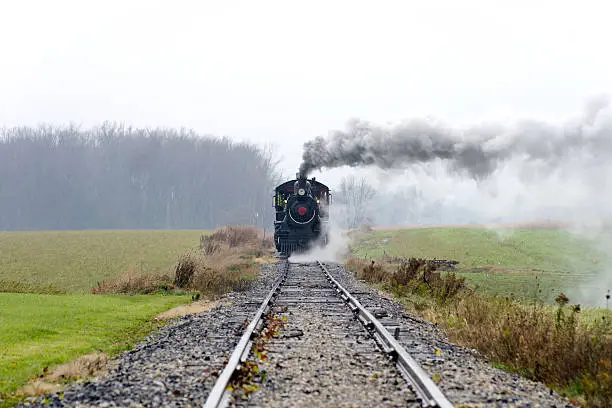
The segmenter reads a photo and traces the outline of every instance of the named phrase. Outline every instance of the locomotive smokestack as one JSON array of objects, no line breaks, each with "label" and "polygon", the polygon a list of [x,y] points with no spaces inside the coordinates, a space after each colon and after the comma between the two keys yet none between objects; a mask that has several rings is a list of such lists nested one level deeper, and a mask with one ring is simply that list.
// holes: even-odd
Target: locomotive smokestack
[{"label": "locomotive smokestack", "polygon": [[305,187],[307,179],[304,175],[298,172],[297,174],[296,172],[296,181],[294,186],[296,193],[297,191],[297,189]]}]

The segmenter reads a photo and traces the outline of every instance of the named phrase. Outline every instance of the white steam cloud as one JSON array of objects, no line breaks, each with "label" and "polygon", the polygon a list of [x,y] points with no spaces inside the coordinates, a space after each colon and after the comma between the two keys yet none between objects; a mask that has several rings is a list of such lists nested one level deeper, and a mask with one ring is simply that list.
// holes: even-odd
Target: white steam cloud
[{"label": "white steam cloud", "polygon": [[[359,120],[350,121],[345,130],[332,132],[326,137],[320,137],[305,143],[300,172],[306,175],[313,171],[348,166],[378,179],[376,185],[378,193],[372,213],[376,224],[384,226],[407,225],[481,224],[506,222],[541,221],[563,222],[571,225],[568,229],[576,237],[589,240],[594,249],[612,259],[612,235],[609,230],[612,217],[612,108],[607,98],[597,97],[586,103],[582,113],[559,124],[555,124],[534,120],[522,120],[511,124],[491,123],[463,128],[453,128],[432,120],[413,119],[394,125],[382,126]],[[591,305],[605,306],[605,293],[612,285],[612,264],[601,262],[585,274],[593,276],[589,284],[571,289],[569,293],[573,301]],[[567,266],[577,273],[584,273],[580,268],[583,263]],[[508,231],[499,231],[501,241]]]},{"label": "white steam cloud", "polygon": [[331,213],[329,218],[328,233],[328,240],[327,245],[321,245],[320,241],[315,243],[311,249],[305,252],[292,254],[289,258],[289,262],[312,262],[316,260],[332,262],[343,262],[349,254],[349,247],[350,239],[346,233],[347,231],[342,228],[339,222],[340,219],[339,214],[343,211],[342,204],[334,204],[331,208]]}]

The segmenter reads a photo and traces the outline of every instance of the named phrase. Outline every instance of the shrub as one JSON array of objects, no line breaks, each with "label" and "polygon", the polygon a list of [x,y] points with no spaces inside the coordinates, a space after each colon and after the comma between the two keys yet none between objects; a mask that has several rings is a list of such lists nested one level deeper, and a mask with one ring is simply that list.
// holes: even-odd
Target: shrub
[{"label": "shrub", "polygon": [[[257,245],[258,241],[260,241],[258,230],[251,226],[225,226],[216,230],[211,234],[201,240],[201,248],[205,249],[205,252],[213,253],[218,251],[220,244],[227,244],[230,248],[251,245]],[[205,247],[210,246],[210,249]]]},{"label": "shrub", "polygon": [[609,360],[601,360],[599,363],[599,369],[597,375],[592,379],[585,379],[581,381],[581,385],[584,392],[587,404],[592,407],[608,407],[612,406],[612,362]]},{"label": "shrub", "polygon": [[248,226],[228,226],[217,229],[209,236],[200,236],[200,251],[186,253],[179,258],[172,275],[163,273],[150,274],[142,274],[130,269],[120,277],[99,282],[90,292],[96,294],[120,293],[125,294],[146,294],[171,291],[177,288],[184,289],[193,289],[204,295],[216,296],[231,290],[245,290],[257,275],[262,257],[273,252],[273,243],[271,238],[265,239],[256,228]]},{"label": "shrub", "polygon": [[203,239],[201,239],[200,247],[206,255],[210,255],[220,250],[221,246],[219,242],[209,239],[206,237],[202,236]]},{"label": "shrub", "polygon": [[448,301],[450,299],[454,298],[466,289],[465,278],[458,278],[454,272],[453,273],[449,273],[442,276],[434,290],[435,295],[438,300],[444,302]]},{"label": "shrub", "polygon": [[[610,325],[606,322],[588,325],[577,318],[580,308],[576,306],[566,306],[566,302],[559,302],[557,311],[544,306],[527,306],[511,300],[470,295],[459,300],[450,313],[455,321],[463,321],[464,325],[457,325],[451,328],[447,327],[451,335],[460,342],[480,350],[493,360],[516,370],[531,379],[562,387],[568,387],[579,378],[584,378],[584,385],[590,385],[594,395],[598,393],[598,398],[606,398],[607,403],[612,403],[609,395],[605,397],[606,379],[610,374],[610,366],[601,362],[612,361],[612,343],[610,339]],[[588,398],[587,387],[583,387]]]},{"label": "shrub", "polygon": [[394,272],[392,276],[392,280],[397,284],[405,286],[411,281],[415,281],[417,277],[419,270],[423,265],[424,261],[412,258],[407,261],[403,259],[397,268]]},{"label": "shrub", "polygon": [[172,276],[165,274],[145,274],[137,272],[133,270],[129,270],[118,278],[108,279],[97,283],[97,286],[91,289],[91,294],[150,294],[162,291],[168,291],[174,289]]},{"label": "shrub", "polygon": [[381,264],[375,264],[375,261],[372,260],[370,264],[365,265],[361,270],[361,274],[360,274],[359,278],[373,283],[378,283],[383,282],[387,279],[388,275],[386,271],[383,268]]},{"label": "shrub", "polygon": [[259,271],[259,263],[255,260],[273,252],[273,243],[271,238],[263,239],[263,235],[255,228],[250,226],[226,226],[216,230],[210,235],[200,237],[200,253],[191,252],[182,256],[176,266],[174,283],[179,287],[196,290],[202,294],[215,297],[232,290],[243,290],[247,289],[251,281],[255,279]]},{"label": "shrub", "polygon": [[180,288],[186,288],[190,286],[192,282],[195,273],[198,266],[196,257],[192,253],[188,253],[181,256],[178,261],[175,270],[174,284]]},{"label": "shrub", "polygon": [[392,259],[378,263],[352,257],[346,263],[346,267],[355,273],[358,279],[377,284],[384,284],[392,291],[398,294],[407,292],[417,293],[421,296],[424,289],[438,300],[444,302],[451,298],[456,296],[462,291],[466,289],[464,278],[457,278],[454,273],[440,274],[437,270],[437,265],[426,260],[413,258],[407,259]]},{"label": "shrub", "polygon": [[396,296],[406,297],[416,310],[426,315],[428,319],[440,324],[456,342],[480,351],[498,366],[518,372],[531,379],[543,382],[562,390],[570,389],[583,394],[584,404],[590,407],[612,406],[612,324],[604,317],[599,321],[589,324],[578,318],[581,311],[580,305],[571,305],[568,297],[562,293],[555,299],[557,304],[555,308],[535,302],[529,305],[507,298],[481,296],[466,288],[464,278],[459,278],[453,273],[439,274],[436,264],[422,259],[392,260],[376,263],[352,257],[345,265],[358,276],[372,283],[381,283]]}]

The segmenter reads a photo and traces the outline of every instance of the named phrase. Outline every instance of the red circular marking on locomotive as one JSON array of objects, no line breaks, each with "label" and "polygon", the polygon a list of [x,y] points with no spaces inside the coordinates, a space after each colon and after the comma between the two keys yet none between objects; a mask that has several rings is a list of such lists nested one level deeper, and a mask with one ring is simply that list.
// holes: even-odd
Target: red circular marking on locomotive
[{"label": "red circular marking on locomotive", "polygon": [[305,207],[299,207],[298,210],[299,215],[303,215],[302,216],[306,214],[307,210]]}]

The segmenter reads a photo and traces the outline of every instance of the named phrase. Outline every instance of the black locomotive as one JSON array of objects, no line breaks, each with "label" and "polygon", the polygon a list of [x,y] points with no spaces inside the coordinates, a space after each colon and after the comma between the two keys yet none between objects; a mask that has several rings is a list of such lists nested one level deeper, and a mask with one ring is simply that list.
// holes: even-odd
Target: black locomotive
[{"label": "black locomotive", "polygon": [[317,244],[323,246],[327,244],[328,236],[329,207],[331,200],[330,190],[327,186],[315,180],[315,178],[309,179],[298,175],[296,179],[285,182],[275,188],[274,205],[276,212],[276,217],[274,223],[274,237],[276,248],[280,253],[287,256],[294,252],[300,252],[311,248]]}]

